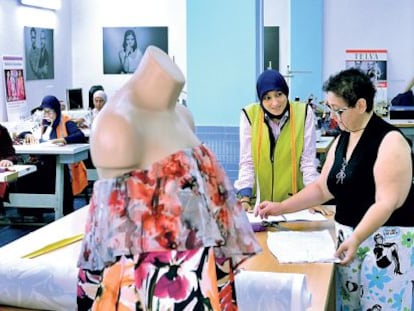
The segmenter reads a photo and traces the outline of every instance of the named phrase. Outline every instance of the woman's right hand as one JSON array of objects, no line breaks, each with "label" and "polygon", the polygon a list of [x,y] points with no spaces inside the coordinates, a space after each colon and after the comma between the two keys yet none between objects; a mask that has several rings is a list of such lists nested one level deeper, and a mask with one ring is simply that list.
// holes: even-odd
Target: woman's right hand
[{"label": "woman's right hand", "polygon": [[36,144],[36,139],[34,135],[32,134],[26,134],[24,138],[24,143],[27,144]]},{"label": "woman's right hand", "polygon": [[283,213],[279,211],[281,203],[279,202],[263,201],[255,208],[254,215],[259,217],[263,219],[267,219],[267,217],[271,215],[275,216],[280,215]]}]

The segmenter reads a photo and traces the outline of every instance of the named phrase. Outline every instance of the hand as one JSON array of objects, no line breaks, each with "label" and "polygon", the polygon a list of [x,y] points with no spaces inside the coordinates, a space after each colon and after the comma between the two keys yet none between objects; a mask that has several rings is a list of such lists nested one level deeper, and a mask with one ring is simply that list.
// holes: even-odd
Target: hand
[{"label": "hand", "polygon": [[275,216],[283,214],[281,213],[283,212],[279,211],[281,203],[277,202],[263,201],[255,208],[254,213],[255,216],[261,216],[259,217],[266,220],[269,215],[273,215]]},{"label": "hand", "polygon": [[360,243],[354,236],[355,235],[351,235],[351,236],[344,240],[340,245],[337,250],[335,254],[335,257],[337,257],[341,259],[340,263],[341,265],[345,265],[351,262],[355,257]]},{"label": "hand", "polygon": [[78,128],[88,128],[88,124],[87,126],[85,118],[82,117],[77,119],[72,119],[72,121],[73,121],[77,124]]},{"label": "hand", "polygon": [[11,160],[3,159],[5,160],[0,160],[0,167],[9,167],[13,166],[13,162],[9,161]]},{"label": "hand", "polygon": [[253,212],[253,208],[252,210],[250,203],[246,201],[242,201],[241,204],[243,208],[246,212],[248,212],[252,213]]},{"label": "hand", "polygon": [[329,208],[322,206],[318,206],[310,208],[309,207],[309,212],[313,214],[318,212],[319,213],[325,216],[330,216],[334,214],[333,210]]},{"label": "hand", "polygon": [[53,144],[60,145],[66,145],[66,140],[63,138],[56,138],[58,139],[53,139],[49,141]]},{"label": "hand", "polygon": [[35,136],[32,134],[26,134],[24,138],[24,143],[27,144],[36,144],[37,142]]}]

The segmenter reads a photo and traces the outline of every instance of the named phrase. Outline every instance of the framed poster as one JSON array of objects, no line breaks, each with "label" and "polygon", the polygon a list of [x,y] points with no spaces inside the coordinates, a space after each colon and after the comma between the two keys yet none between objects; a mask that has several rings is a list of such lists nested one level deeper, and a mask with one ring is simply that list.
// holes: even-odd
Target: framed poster
[{"label": "framed poster", "polygon": [[104,74],[129,74],[134,72],[138,66],[145,50],[150,45],[157,46],[168,54],[168,27],[117,27],[115,28],[103,27],[103,70]]},{"label": "framed poster", "polygon": [[30,27],[25,26],[24,29],[25,54],[26,62],[26,80],[54,79],[54,70],[53,29]]},{"label": "framed poster", "polygon": [[2,60],[3,64],[4,92],[6,101],[6,105],[7,115],[8,121],[19,121],[27,119],[30,115],[30,111],[27,104],[26,99],[26,92],[24,76],[23,63],[23,56],[3,56]]},{"label": "framed poster", "polygon": [[346,68],[350,68],[353,67],[361,69],[363,71],[370,77],[377,89],[377,93],[375,99],[375,103],[383,102],[387,102],[387,50],[383,49],[350,49],[346,51]]}]

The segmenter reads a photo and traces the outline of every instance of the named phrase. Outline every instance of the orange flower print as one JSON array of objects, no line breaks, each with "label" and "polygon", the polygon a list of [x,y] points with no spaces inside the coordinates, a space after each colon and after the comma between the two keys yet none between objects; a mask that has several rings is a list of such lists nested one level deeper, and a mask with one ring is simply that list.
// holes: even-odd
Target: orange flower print
[{"label": "orange flower print", "polygon": [[177,248],[176,240],[179,230],[176,217],[173,216],[171,217],[164,215],[153,215],[147,213],[143,215],[142,220],[143,230],[153,236],[162,248],[173,249]]},{"label": "orange flower print", "polygon": [[131,199],[138,199],[148,205],[151,201],[154,185],[152,184],[146,184],[141,181],[140,180],[131,178],[127,182],[128,194]]},{"label": "orange flower print", "polygon": [[162,169],[162,176],[164,176],[168,178],[179,178],[184,175],[188,172],[189,166],[188,166],[186,157],[183,153],[179,152],[171,156],[171,159],[163,164]]},{"label": "orange flower print", "polygon": [[125,216],[125,203],[126,199],[124,195],[124,191],[119,190],[121,189],[116,189],[111,192],[111,194],[109,200],[109,207],[111,214],[112,215]]},{"label": "orange flower print", "polygon": [[116,306],[119,293],[120,277],[122,269],[120,262],[118,262],[107,268],[104,272],[103,279],[93,306],[92,311],[98,311],[113,310],[113,306]]}]

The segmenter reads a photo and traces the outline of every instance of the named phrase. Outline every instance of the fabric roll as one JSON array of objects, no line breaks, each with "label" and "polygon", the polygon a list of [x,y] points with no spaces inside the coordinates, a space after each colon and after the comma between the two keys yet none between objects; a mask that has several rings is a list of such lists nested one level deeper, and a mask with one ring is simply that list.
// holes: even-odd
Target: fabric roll
[{"label": "fabric roll", "polygon": [[0,293],[0,304],[24,308],[43,310],[52,310],[59,311],[76,310],[76,296],[77,274],[76,261],[67,262],[67,264],[60,262],[52,262],[43,258],[29,259],[18,259],[14,258],[6,259],[0,259]]},{"label": "fabric roll", "polygon": [[290,273],[282,273],[251,271],[242,271],[236,275],[235,282],[237,299],[239,311],[249,311],[253,310],[268,311],[280,311],[305,310],[311,306],[311,294],[307,288],[306,276],[304,274]]}]

